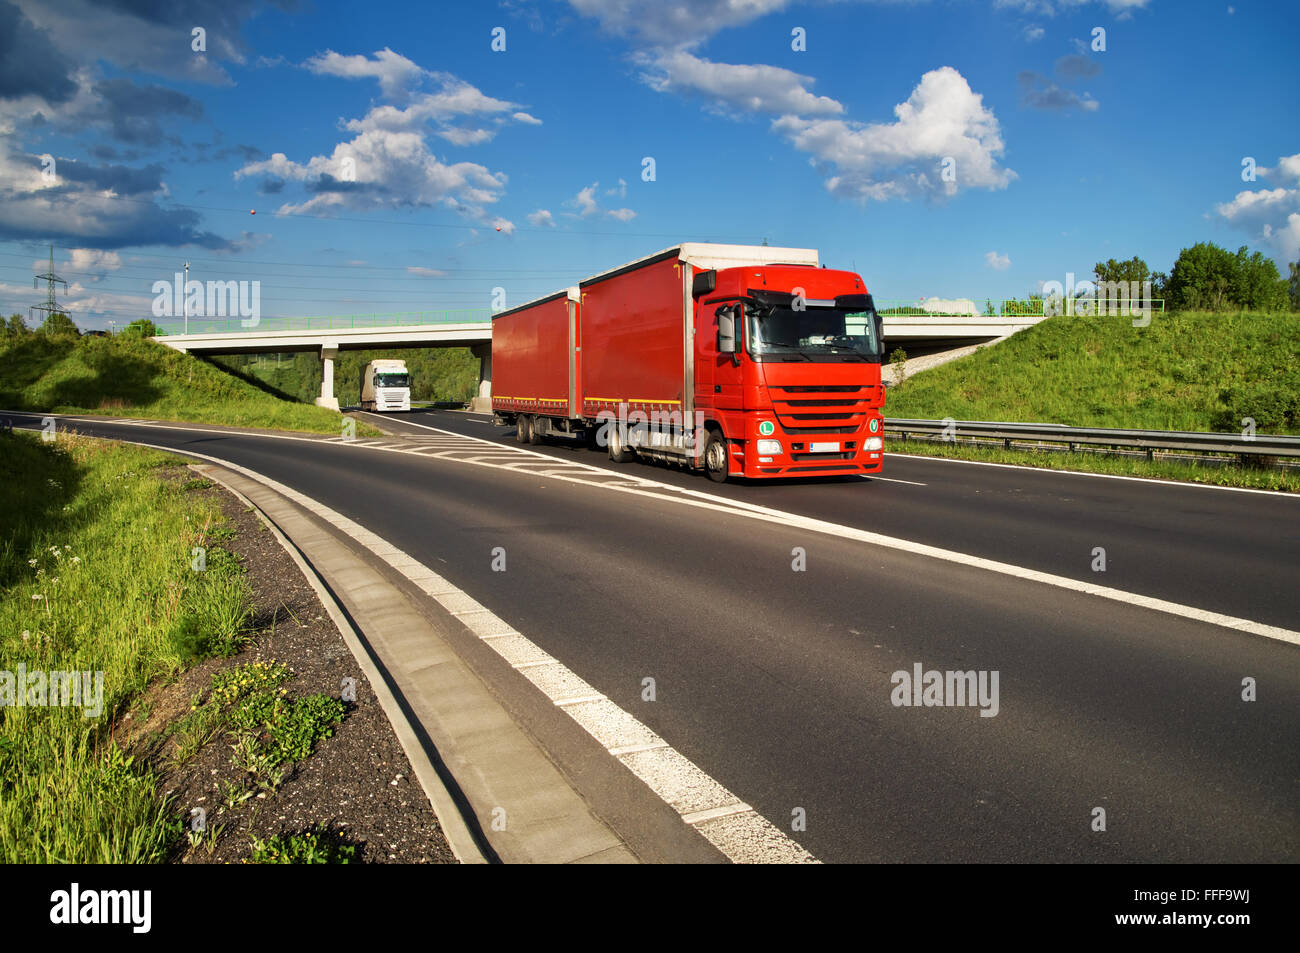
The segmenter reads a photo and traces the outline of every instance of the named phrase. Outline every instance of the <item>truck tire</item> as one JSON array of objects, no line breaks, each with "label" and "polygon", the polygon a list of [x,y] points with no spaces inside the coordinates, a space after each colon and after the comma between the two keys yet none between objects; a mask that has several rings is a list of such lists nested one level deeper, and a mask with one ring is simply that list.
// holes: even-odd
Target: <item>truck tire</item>
[{"label": "truck tire", "polygon": [[627,446],[625,442],[626,435],[617,424],[611,424],[608,429],[607,441],[609,457],[612,462],[619,463],[627,462],[633,459],[634,453]]},{"label": "truck tire", "polygon": [[518,415],[516,419],[516,438],[519,443],[529,443],[531,434],[531,418],[527,415]]},{"label": "truck tire", "polygon": [[533,445],[540,445],[544,443],[544,434],[549,428],[549,420],[541,416],[530,418],[529,431],[529,443]]},{"label": "truck tire", "polygon": [[719,430],[710,428],[703,453],[706,473],[713,482],[722,483],[727,480],[729,468],[729,450],[727,442]]}]

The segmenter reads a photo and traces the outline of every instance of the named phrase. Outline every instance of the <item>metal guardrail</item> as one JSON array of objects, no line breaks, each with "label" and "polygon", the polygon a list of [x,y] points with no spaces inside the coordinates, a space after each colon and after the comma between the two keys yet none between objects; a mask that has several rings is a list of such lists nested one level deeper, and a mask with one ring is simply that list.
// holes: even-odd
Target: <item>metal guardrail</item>
[{"label": "metal guardrail", "polygon": [[886,418],[884,426],[886,432],[944,437],[1000,439],[1008,450],[1013,440],[1031,440],[1068,445],[1072,452],[1077,444],[1145,449],[1149,458],[1157,450],[1197,451],[1258,457],[1267,456],[1300,457],[1300,437],[1259,434],[1150,431],[1103,428],[1082,428],[1051,424]]}]

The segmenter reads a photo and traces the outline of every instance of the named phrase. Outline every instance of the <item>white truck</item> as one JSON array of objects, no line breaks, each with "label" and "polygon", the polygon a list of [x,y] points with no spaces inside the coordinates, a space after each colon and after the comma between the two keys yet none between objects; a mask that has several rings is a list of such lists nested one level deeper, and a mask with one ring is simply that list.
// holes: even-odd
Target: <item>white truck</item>
[{"label": "white truck", "polygon": [[383,412],[410,411],[410,376],[403,359],[383,359],[369,362],[362,373],[360,403],[363,410]]}]

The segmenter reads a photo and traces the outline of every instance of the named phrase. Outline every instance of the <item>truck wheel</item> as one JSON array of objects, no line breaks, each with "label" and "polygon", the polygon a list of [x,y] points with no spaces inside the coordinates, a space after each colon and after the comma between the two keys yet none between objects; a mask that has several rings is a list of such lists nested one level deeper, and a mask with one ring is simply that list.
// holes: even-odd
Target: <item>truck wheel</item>
[{"label": "truck wheel", "polygon": [[727,480],[729,467],[729,452],[727,443],[720,432],[715,429],[710,429],[704,450],[704,460],[706,472],[711,480],[721,484]]},{"label": "truck wheel", "polygon": [[624,439],[626,435],[622,432],[620,427],[615,424],[610,425],[607,438],[609,458],[616,463],[622,463],[630,461],[635,454],[627,447]]},{"label": "truck wheel", "polygon": [[516,428],[517,426],[516,438],[519,443],[529,443],[531,432],[531,419],[526,415],[519,415],[516,419]]},{"label": "truck wheel", "polygon": [[540,417],[535,417],[530,420],[529,429],[529,443],[533,445],[540,445],[544,443],[544,435],[549,426],[549,422],[546,418]]}]

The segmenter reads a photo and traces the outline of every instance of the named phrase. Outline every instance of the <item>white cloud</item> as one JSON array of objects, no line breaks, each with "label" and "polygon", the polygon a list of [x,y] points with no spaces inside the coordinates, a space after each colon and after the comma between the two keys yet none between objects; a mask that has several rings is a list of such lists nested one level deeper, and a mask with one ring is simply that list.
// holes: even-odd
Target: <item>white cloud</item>
[{"label": "white cloud", "polygon": [[1006,270],[1011,266],[1011,261],[1008,255],[1002,255],[995,251],[990,251],[985,254],[985,260],[989,267],[999,271]]},{"label": "white cloud", "polygon": [[514,233],[516,229],[515,224],[509,220],[501,217],[497,217],[492,219],[490,223],[496,231],[509,235]]},{"label": "white cloud", "polygon": [[1280,158],[1276,167],[1269,168],[1257,167],[1257,174],[1267,177],[1276,177],[1283,180],[1290,179],[1300,183],[1300,153],[1294,155]]},{"label": "white cloud", "polygon": [[[1005,151],[998,120],[956,69],[944,67],[925,73],[907,101],[895,107],[896,122],[867,124],[839,119],[808,120],[788,115],[773,121],[772,129],[786,136],[799,149],[811,154],[814,163],[832,168],[825,186],[834,194],[865,201],[924,195],[953,195],[962,187],[1005,189],[1018,174],[998,166],[998,157]],[[954,176],[946,180],[942,173],[948,160]]]},{"label": "white cloud", "polygon": [[377,106],[369,110],[364,117],[346,121],[343,128],[356,133],[379,130],[392,132],[432,130],[434,134],[457,145],[471,145],[491,140],[502,125],[512,121],[528,125],[540,125],[541,121],[524,112],[518,111],[519,104],[489,96],[474,86],[446,73],[428,73],[428,77],[442,87],[435,92],[412,93],[408,97],[408,105],[401,107],[389,104]]},{"label": "white cloud", "polygon": [[538,209],[527,216],[528,222],[535,227],[554,227],[555,223],[551,211],[544,209]]},{"label": "white cloud", "polygon": [[428,206],[440,203],[480,218],[483,205],[496,202],[504,192],[507,177],[472,162],[445,163],[431,153],[423,137],[417,133],[369,131],[336,146],[330,155],[317,155],[303,163],[288,159],[283,153],[275,153],[269,159],[244,166],[235,173],[236,178],[266,175],[303,183],[317,194],[303,203],[285,203],[279,210],[280,214],[356,209],[394,208]]},{"label": "white cloud", "polygon": [[746,24],[787,7],[791,0],[569,0],[571,6],[580,13],[597,18],[607,31],[637,39],[650,45],[665,47],[685,47],[697,45],[725,28]]},{"label": "white cloud", "polygon": [[598,204],[594,196],[599,183],[597,182],[580,190],[570,204],[579,209],[579,215],[586,217],[591,215],[598,211]]},{"label": "white cloud", "polygon": [[[585,218],[598,214],[602,214],[620,221],[629,221],[636,217],[637,212],[628,208],[623,208],[608,210],[602,208],[596,197],[599,189],[599,181],[579,190],[573,199],[565,204],[577,209],[577,216]],[[620,178],[618,187],[604,191],[606,195],[624,195],[626,191],[626,182]],[[545,212],[545,224],[549,225],[554,224],[550,217],[550,212]],[[545,210],[539,210],[535,215],[542,215]],[[572,217],[573,213],[566,213]]]},{"label": "white cloud", "polygon": [[1095,3],[1106,7],[1120,19],[1127,19],[1134,10],[1144,9],[1150,0],[995,0],[994,7],[1014,9],[1022,12],[1053,16],[1061,12]]},{"label": "white cloud", "polygon": [[445,276],[446,272],[442,270],[419,266],[407,266],[406,271],[411,274],[421,277],[440,277]]},{"label": "white cloud", "polygon": [[375,53],[373,60],[362,54],[346,56],[330,50],[310,58],[302,65],[313,73],[348,78],[374,78],[378,80],[385,96],[391,99],[403,96],[426,72],[411,60],[386,47]]},{"label": "white cloud", "polygon": [[1254,218],[1268,217],[1280,209],[1288,207],[1295,201],[1295,191],[1283,188],[1270,190],[1241,191],[1229,202],[1219,204],[1216,208],[1217,213],[1234,225]]},{"label": "white cloud", "polygon": [[[238,169],[235,178],[262,176],[302,183],[313,196],[302,203],[285,203],[279,210],[281,214],[310,211],[414,207],[441,204],[476,220],[486,221],[484,206],[500,200],[508,177],[471,162],[448,163],[431,152],[428,139],[432,135],[462,148],[492,140],[500,126],[511,121],[536,126],[540,121],[518,109],[518,104],[493,97],[448,73],[425,71],[399,55],[385,49],[370,59],[363,56],[345,57],[328,51],[308,62],[315,71],[339,76],[378,79],[385,92],[404,90],[406,105],[385,104],[373,107],[362,117],[341,124],[354,138],[336,145],[331,153],[314,156],[304,162],[290,160],[283,151]],[[407,88],[417,79],[437,86],[433,91],[411,91]]]},{"label": "white cloud", "polygon": [[1244,190],[1237,193],[1231,201],[1218,204],[1214,210],[1226,223],[1249,233],[1256,240],[1270,247],[1274,258],[1284,264],[1300,257],[1300,153],[1290,156],[1280,157],[1276,166],[1269,168],[1257,167],[1257,175],[1291,183],[1292,187],[1279,186],[1273,189]]},{"label": "white cloud", "polygon": [[1040,26],[1034,25],[1028,25],[1024,28],[1023,35],[1026,41],[1031,42],[1035,42],[1040,39],[1045,35],[1045,29]]},{"label": "white cloud", "polygon": [[[92,271],[96,272],[115,271],[121,268],[121,258],[119,252],[84,248],[76,248],[71,250],[69,262],[69,270],[76,272]],[[98,280],[97,277],[91,280]]]},{"label": "white cloud", "polygon": [[807,88],[815,79],[777,66],[718,63],[697,57],[683,50],[658,55],[649,60],[650,71],[642,74],[642,80],[659,92],[697,93],[707,97],[715,106],[755,113],[810,115],[838,115],[844,112],[843,105],[831,98],[812,94]]}]

